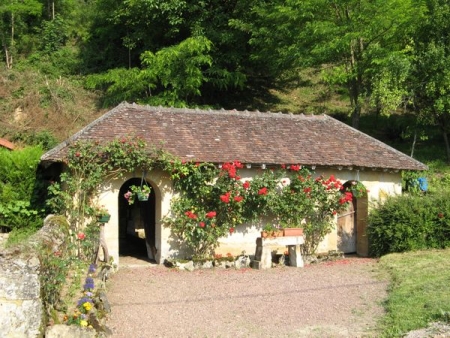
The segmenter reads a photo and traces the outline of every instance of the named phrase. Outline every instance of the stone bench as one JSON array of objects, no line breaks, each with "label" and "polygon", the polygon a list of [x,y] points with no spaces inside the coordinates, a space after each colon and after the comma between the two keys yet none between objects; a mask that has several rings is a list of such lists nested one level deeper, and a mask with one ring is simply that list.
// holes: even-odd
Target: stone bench
[{"label": "stone bench", "polygon": [[286,246],[288,247],[289,259],[290,266],[297,267],[303,267],[304,263],[302,258],[300,249],[300,245],[304,244],[304,240],[303,236],[288,236],[284,237],[264,238],[257,238],[256,243],[255,261],[254,268],[265,269],[272,267],[272,253],[271,248],[275,247]]}]

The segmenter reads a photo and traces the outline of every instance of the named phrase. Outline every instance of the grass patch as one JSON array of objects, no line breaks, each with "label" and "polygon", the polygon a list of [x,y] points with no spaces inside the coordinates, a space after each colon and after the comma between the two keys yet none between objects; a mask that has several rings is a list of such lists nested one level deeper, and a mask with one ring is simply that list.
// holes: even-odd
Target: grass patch
[{"label": "grass patch", "polygon": [[446,321],[444,314],[450,312],[450,249],[443,250],[430,250],[386,255],[381,258],[380,265],[383,270],[387,271],[391,278],[391,282],[388,299],[385,304],[387,315],[382,319],[381,328],[384,337],[400,337],[409,331],[426,327],[428,323],[435,321]]},{"label": "grass patch", "polygon": [[39,229],[34,227],[30,227],[28,228],[20,228],[14,229],[9,233],[7,242],[6,242],[5,246],[8,248],[17,244],[24,242],[29,239],[32,235],[36,233]]}]

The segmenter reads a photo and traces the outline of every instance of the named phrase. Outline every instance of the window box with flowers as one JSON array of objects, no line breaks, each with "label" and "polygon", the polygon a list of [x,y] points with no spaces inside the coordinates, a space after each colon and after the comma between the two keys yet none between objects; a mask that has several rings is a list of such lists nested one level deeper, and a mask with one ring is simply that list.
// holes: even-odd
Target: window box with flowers
[{"label": "window box with flowers", "polygon": [[131,205],[135,202],[136,198],[139,201],[147,201],[151,192],[151,187],[145,184],[139,186],[133,185],[129,187],[130,190],[125,193],[124,196],[127,201],[128,201],[129,205]]}]

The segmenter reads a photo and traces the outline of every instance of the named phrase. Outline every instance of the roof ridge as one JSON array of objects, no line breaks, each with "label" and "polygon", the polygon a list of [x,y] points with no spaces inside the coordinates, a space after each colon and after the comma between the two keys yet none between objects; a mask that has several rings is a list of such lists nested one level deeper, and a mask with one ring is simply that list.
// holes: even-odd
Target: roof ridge
[{"label": "roof ridge", "polygon": [[219,109],[213,109],[209,108],[205,109],[199,108],[192,108],[184,107],[186,108],[169,107],[157,106],[145,105],[141,105],[134,103],[130,104],[125,102],[120,104],[117,108],[121,107],[138,109],[142,109],[153,112],[160,110],[161,112],[174,113],[182,113],[205,114],[232,115],[245,116],[264,116],[290,118],[322,118],[327,114],[323,114],[317,115],[300,113],[300,114],[277,112],[266,111],[262,112],[258,110],[253,111],[245,110],[240,110],[234,109],[228,110],[223,108]]}]

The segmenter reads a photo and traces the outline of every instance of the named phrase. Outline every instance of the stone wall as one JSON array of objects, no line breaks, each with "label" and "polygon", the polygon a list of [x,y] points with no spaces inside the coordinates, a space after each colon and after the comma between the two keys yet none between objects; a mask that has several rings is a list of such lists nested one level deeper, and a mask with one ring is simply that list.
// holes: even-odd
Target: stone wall
[{"label": "stone wall", "polygon": [[64,233],[61,229],[61,221],[59,217],[48,216],[45,221],[43,228],[31,238],[27,243],[7,249],[1,250],[0,255],[0,337],[40,337],[44,336],[45,323],[45,312],[43,308],[41,296],[40,271],[40,264],[38,250],[40,245],[51,245],[56,250],[63,243]]}]

